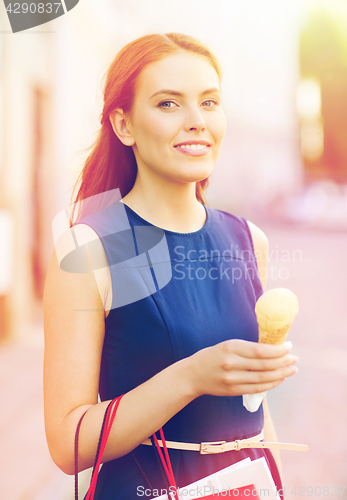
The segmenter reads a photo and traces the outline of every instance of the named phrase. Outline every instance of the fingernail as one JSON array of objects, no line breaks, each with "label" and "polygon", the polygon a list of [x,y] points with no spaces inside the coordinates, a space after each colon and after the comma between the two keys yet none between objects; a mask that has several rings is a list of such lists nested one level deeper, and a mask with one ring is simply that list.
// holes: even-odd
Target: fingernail
[{"label": "fingernail", "polygon": [[288,353],[291,349],[292,349],[293,345],[291,341],[287,341],[285,342],[284,343],[285,348],[286,347]]}]

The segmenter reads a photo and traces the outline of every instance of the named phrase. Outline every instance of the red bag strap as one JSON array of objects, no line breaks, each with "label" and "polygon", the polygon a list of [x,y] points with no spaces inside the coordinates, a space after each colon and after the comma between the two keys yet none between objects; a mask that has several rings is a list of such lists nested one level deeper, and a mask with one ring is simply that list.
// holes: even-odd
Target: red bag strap
[{"label": "red bag strap", "polygon": [[[110,402],[106,410],[104,417],[99,439],[99,441],[94,464],[91,481],[85,500],[93,500],[97,482],[98,475],[103,453],[109,436],[119,403],[123,395],[122,395]],[[85,412],[80,419],[77,426],[75,436],[74,459],[75,457],[75,500],[78,500],[78,442],[80,427],[86,412]]]},{"label": "red bag strap", "polygon": [[106,412],[105,423],[104,428],[102,429],[99,454],[98,452],[92,476],[91,481],[85,500],[93,500],[95,492],[99,470],[101,464],[102,458],[107,442],[116,413],[121,399],[124,396],[122,395],[114,399],[108,407]]},{"label": "red bag strap", "polygon": [[74,451],[74,466],[75,486],[75,500],[78,500],[78,443],[80,427],[83,419],[87,411],[85,411],[81,417],[78,423],[75,434]]},{"label": "red bag strap", "polygon": [[164,456],[161,449],[157,438],[155,433],[153,434],[153,438],[159,455],[166,474],[171,488],[174,495],[175,500],[179,500],[178,496],[177,487],[169,455],[167,448],[165,439],[164,434],[161,427],[159,431],[162,442],[164,451]]},{"label": "red bag strap", "polygon": [[[95,492],[99,470],[102,458],[117,410],[121,399],[123,395],[113,400],[108,406],[105,413],[100,435],[92,476],[89,488],[86,495],[85,500],[93,500]],[[162,428],[159,429],[160,435],[163,447],[164,455],[162,451],[155,433],[153,434],[153,438],[162,464],[170,486],[172,490],[175,500],[179,500],[178,496],[177,487],[164,435]],[[75,457],[75,500],[78,500],[78,442],[80,427],[86,412],[85,412],[80,419],[76,428],[74,453]]]}]

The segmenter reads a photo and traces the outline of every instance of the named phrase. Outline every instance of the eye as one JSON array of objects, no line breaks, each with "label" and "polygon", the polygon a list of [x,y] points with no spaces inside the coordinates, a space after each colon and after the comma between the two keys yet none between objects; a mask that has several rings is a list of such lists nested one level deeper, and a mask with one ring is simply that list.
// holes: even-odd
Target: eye
[{"label": "eye", "polygon": [[205,106],[203,107],[209,107],[211,108],[218,105],[218,101],[211,99],[205,101],[201,104]]},{"label": "eye", "polygon": [[173,107],[177,107],[177,104],[173,101],[163,101],[158,104],[158,107],[160,107],[164,109],[172,109]]}]

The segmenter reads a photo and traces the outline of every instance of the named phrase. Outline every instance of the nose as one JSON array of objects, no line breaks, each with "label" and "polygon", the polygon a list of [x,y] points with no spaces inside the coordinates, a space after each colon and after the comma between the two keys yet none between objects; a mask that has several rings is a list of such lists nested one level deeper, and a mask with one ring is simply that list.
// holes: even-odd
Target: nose
[{"label": "nose", "polygon": [[205,122],[202,115],[201,110],[200,108],[195,107],[188,110],[184,129],[186,130],[184,131],[189,131],[194,130],[201,131],[205,130],[206,126]]}]

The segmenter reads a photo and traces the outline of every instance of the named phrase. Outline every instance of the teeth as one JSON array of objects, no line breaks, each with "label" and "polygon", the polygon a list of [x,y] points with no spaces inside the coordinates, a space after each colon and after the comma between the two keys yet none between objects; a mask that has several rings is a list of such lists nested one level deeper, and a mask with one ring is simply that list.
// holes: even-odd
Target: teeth
[{"label": "teeth", "polygon": [[209,146],[201,144],[183,144],[183,145],[176,146],[178,147],[188,149],[196,150],[201,149],[203,149]]}]

